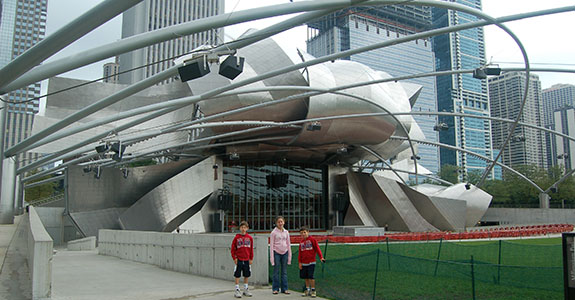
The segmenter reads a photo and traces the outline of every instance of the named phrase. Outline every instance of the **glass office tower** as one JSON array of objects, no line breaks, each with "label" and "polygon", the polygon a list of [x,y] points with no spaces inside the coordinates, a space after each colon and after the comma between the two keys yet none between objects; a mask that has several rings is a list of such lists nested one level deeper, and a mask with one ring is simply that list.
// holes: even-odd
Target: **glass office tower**
[{"label": "glass office tower", "polygon": [[[433,44],[437,71],[443,71],[465,69],[475,69],[486,64],[485,54],[484,29],[480,27],[433,37]],[[487,81],[473,78],[472,74],[455,74],[437,77],[437,95],[438,111],[444,111],[489,116],[489,103]],[[439,132],[439,139],[442,143],[456,146],[493,159],[493,147],[491,137],[491,121],[478,119],[454,117],[440,117],[440,122],[448,124],[449,130]],[[449,164],[459,166],[467,172],[483,172],[487,165],[486,162],[471,155],[446,149],[440,149],[441,164]],[[477,17],[466,13],[440,8],[432,8],[433,28],[439,28],[477,21]],[[477,9],[481,9],[481,0],[460,0],[455,2]],[[493,178],[495,172],[488,175]],[[465,172],[461,179],[465,180]]]},{"label": "glass office tower", "polygon": [[[317,57],[370,45],[384,41],[395,39],[426,30],[431,27],[431,11],[429,7],[420,7],[395,5],[391,6],[351,8],[330,15],[308,24],[309,34],[307,45],[307,52]],[[345,59],[362,63],[376,70],[387,72],[393,77],[434,72],[434,57],[430,40],[417,40],[410,42],[378,49],[354,55]],[[437,111],[435,77],[426,77],[407,81],[424,86],[413,109],[415,111]],[[420,164],[435,173],[439,170],[438,150],[435,146],[419,145]],[[428,141],[438,142],[438,134],[433,129],[438,119],[434,116],[414,116]]]},{"label": "glass office tower", "polygon": [[[43,39],[45,34],[47,11],[47,0],[0,0],[0,67],[5,66],[12,60]],[[11,102],[16,102],[8,104],[8,111],[6,121],[6,140],[2,142],[5,148],[11,147],[25,139],[30,135],[35,115],[39,110],[39,99],[33,99],[39,96],[41,87],[40,83],[35,83],[26,87],[10,92],[6,98]],[[38,154],[30,152],[18,155],[18,165],[22,166],[37,158]]]}]

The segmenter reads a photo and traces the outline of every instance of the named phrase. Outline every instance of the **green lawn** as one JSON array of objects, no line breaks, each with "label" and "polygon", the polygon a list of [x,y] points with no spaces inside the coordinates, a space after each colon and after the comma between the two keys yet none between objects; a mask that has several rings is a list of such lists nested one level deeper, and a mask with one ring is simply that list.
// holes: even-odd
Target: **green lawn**
[{"label": "green lawn", "polygon": [[[396,242],[358,245],[328,243],[327,248],[325,243],[320,244],[328,262],[324,264],[319,263],[316,269],[316,278],[319,295],[332,299],[372,299],[374,289],[377,299],[471,299],[473,295],[471,261],[473,255],[473,271],[475,295],[477,299],[559,299],[563,298],[561,238],[545,238],[503,241],[455,242]],[[293,247],[293,263],[288,272],[290,289],[299,290],[303,285],[297,266],[297,247]],[[377,267],[377,281],[374,286],[376,272]],[[501,265],[496,263],[501,259]]]}]

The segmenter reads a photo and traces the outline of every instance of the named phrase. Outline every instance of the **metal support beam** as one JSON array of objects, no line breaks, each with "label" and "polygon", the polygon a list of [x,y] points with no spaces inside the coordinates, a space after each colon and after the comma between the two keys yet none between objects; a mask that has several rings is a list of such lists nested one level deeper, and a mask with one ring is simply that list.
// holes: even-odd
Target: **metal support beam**
[{"label": "metal support beam", "polygon": [[91,31],[143,0],[124,0],[120,1],[114,0],[108,0],[101,3],[36,44],[25,52],[18,56],[5,66],[0,69],[0,88],[5,86],[35,66],[41,64],[43,61],[67,46]]},{"label": "metal support beam", "polygon": [[[329,1],[306,1],[295,3],[289,3],[257,8],[214,16],[168,27],[140,34],[78,53],[69,57],[59,59],[36,67],[6,86],[0,87],[0,93],[11,91],[48,78],[112,57],[154,44],[213,29],[255,20],[295,13],[326,9],[337,10],[352,5],[354,1],[346,0],[331,0]],[[121,3],[125,1],[109,0],[109,2]]]},{"label": "metal support beam", "polygon": [[15,191],[16,183],[16,161],[14,157],[4,159],[3,166],[1,182],[0,210],[0,224],[13,224],[14,222]]},{"label": "metal support beam", "polygon": [[[170,68],[145,79],[111,95],[78,111],[45,129],[29,137],[5,151],[4,155],[11,156],[30,149],[32,144],[50,135],[55,133],[73,123],[100,110],[126,98],[127,97],[154,85],[173,76],[177,75],[177,69],[182,65],[177,65]],[[51,138],[54,140],[67,136],[68,135],[60,133],[55,135]]]},{"label": "metal support beam", "polygon": [[[350,50],[337,54],[327,56],[276,71],[269,72],[256,77],[233,84],[225,88],[216,89],[212,91],[199,96],[190,97],[169,101],[161,104],[146,106],[141,113],[139,109],[133,110],[124,114],[117,114],[123,116],[118,119],[132,116],[166,107],[176,105],[181,106],[191,104],[208,98],[228,90],[255,82],[267,78],[279,75],[284,73],[290,71],[346,56],[382,47],[388,46],[421,38],[424,38],[435,35],[484,25],[487,21],[480,21],[476,22],[470,23],[439,29],[417,34],[387,42],[379,43],[369,46]],[[498,20],[512,20],[513,18],[507,17],[496,19],[496,22],[501,22]],[[521,14],[520,18],[524,18],[532,14]],[[177,109],[173,108],[167,112]],[[560,12],[554,9],[553,12]],[[285,27],[287,25],[281,25]]]},{"label": "metal support beam", "polygon": [[60,181],[64,179],[64,175],[59,175],[61,176],[56,176],[32,183],[24,185],[24,187],[25,189],[32,188],[36,186],[39,186],[48,183],[56,181]]},{"label": "metal support beam", "polygon": [[[458,147],[441,143],[437,143],[433,142],[412,139],[413,142],[417,143],[426,144],[448,149],[465,153],[479,158],[488,162],[495,162],[495,164],[500,166],[505,169],[511,172],[529,183],[534,187],[540,192],[544,192],[538,185],[524,175],[520,173],[514,169],[506,165],[486,157],[465,149]],[[402,140],[406,140],[405,138],[392,136],[390,139]]]}]

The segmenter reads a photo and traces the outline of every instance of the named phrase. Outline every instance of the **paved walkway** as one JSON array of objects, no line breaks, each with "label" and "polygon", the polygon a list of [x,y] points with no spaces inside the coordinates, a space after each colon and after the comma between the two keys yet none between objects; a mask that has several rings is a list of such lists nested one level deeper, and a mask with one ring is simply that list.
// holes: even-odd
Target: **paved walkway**
[{"label": "paved walkway", "polygon": [[[226,281],[170,271],[154,266],[120,259],[115,257],[98,255],[97,250],[91,251],[68,251],[64,249],[56,249],[53,259],[52,272],[52,299],[57,300],[137,300],[176,300],[199,299],[214,300],[233,299],[234,284],[232,280]],[[0,225],[0,299],[23,300],[31,298],[31,287],[25,258],[20,254],[25,254],[27,249],[23,239],[13,239],[25,233],[17,231],[18,217],[13,225]],[[303,299],[299,293],[294,292],[290,295],[273,295],[270,287],[251,287],[253,297],[243,299]],[[19,230],[24,230],[23,225]]]},{"label": "paved walkway", "polygon": [[[77,251],[57,250],[53,260],[52,300],[80,300],[105,299],[112,300],[116,299],[169,300],[201,299],[212,300],[233,299],[233,281],[226,281],[164,270],[155,266],[124,260],[114,257],[98,255],[96,251]],[[253,299],[303,299],[299,293],[294,292],[290,295],[272,295],[271,288],[267,287],[252,287]]]},{"label": "paved walkway", "polygon": [[31,298],[31,284],[26,260],[27,246],[27,241],[23,238],[18,239],[13,237],[23,237],[25,234],[25,226],[18,227],[18,223],[23,220],[20,215],[14,219],[14,224],[4,225],[0,225],[0,299],[13,299],[18,300]]}]

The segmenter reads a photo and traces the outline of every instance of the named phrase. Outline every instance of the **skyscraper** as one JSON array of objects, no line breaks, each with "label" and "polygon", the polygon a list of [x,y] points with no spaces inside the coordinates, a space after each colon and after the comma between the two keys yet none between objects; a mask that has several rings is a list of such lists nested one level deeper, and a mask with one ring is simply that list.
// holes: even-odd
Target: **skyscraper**
[{"label": "skyscraper", "polygon": [[[433,47],[435,55],[437,71],[442,71],[477,68],[486,64],[485,54],[484,29],[480,27],[437,36],[433,40]],[[456,74],[437,77],[437,98],[439,111],[463,113],[484,116],[489,116],[489,100],[486,80],[475,79],[471,74]],[[439,132],[439,138],[442,143],[456,146],[493,159],[493,144],[491,138],[491,126],[488,120],[454,117],[440,117],[440,122],[448,124],[449,130]],[[440,149],[441,164],[449,164],[458,166],[469,172],[483,172],[487,165],[486,162],[471,155],[446,149]],[[433,27],[440,28],[470,22],[479,21],[477,17],[462,12],[440,8],[432,8]],[[477,9],[481,9],[481,0],[462,0],[456,2]],[[495,172],[488,175],[493,178]]]},{"label": "skyscraper", "polygon": [[[500,118],[516,120],[524,96],[526,77],[526,72],[507,72],[499,76],[488,79],[489,89],[490,108],[491,116]],[[502,162],[507,165],[514,167],[520,165],[535,165],[541,168],[547,168],[546,150],[544,133],[536,129],[519,125],[514,131],[512,138],[502,155]],[[543,105],[541,97],[541,84],[537,75],[531,74],[529,78],[529,90],[526,101],[520,121],[531,125],[542,126],[543,122]],[[493,143],[497,145],[503,144],[509,133],[511,127],[511,123],[492,122]]]},{"label": "skyscraper", "polygon": [[[429,29],[431,25],[431,11],[429,7],[423,7],[395,5],[391,6],[350,8],[330,15],[308,24],[311,35],[307,42],[307,52],[317,57],[398,38]],[[384,71],[395,77],[430,72],[434,72],[434,59],[431,42],[427,40],[417,40],[354,55],[346,59],[362,63],[376,70]],[[436,98],[435,79],[431,77],[409,80],[409,82],[424,86],[413,108],[416,111],[436,111]],[[435,146],[419,145],[420,164],[435,173],[439,170],[438,157],[438,150]],[[437,133],[433,129],[437,122],[437,118],[433,116],[414,116],[428,141],[437,142]]]},{"label": "skyscraper", "polygon": [[[562,166],[565,171],[568,171],[573,169],[575,161],[575,142],[571,141],[559,136],[554,137],[552,145],[552,152],[553,150],[552,161],[553,165],[557,165]],[[572,107],[564,107],[554,111],[554,129],[571,137],[575,137],[575,109]]]},{"label": "skyscraper", "polygon": [[[573,135],[575,132],[571,131],[565,132],[570,127],[566,124],[568,115],[565,109],[575,107],[575,85],[567,84],[556,84],[549,88],[543,90],[542,95],[544,111],[544,126],[547,128],[563,132],[564,133]],[[559,148],[563,142],[554,137],[550,134],[546,132],[547,160],[549,166],[561,164],[566,166],[568,165],[572,168],[573,164],[568,161],[562,161],[558,160]],[[570,144],[565,144],[563,148],[568,149]],[[558,120],[564,123],[560,124],[557,123]],[[557,114],[558,109],[561,113]]]},{"label": "skyscraper", "polygon": [[[43,39],[45,35],[47,8],[47,0],[0,0],[0,67],[4,66],[16,57]],[[6,123],[6,139],[3,144],[5,148],[11,147],[28,137],[31,131],[35,115],[39,110],[39,100],[34,98],[40,96],[40,83],[36,83],[11,92],[6,97],[9,102]],[[18,156],[18,162],[20,166],[37,157],[37,154],[27,153]]]},{"label": "skyscraper", "polygon": [[118,83],[119,81],[119,67],[118,58],[117,56],[115,62],[113,62],[107,63],[103,65],[103,77],[104,77],[102,81],[106,83]]},{"label": "skyscraper", "polygon": [[556,110],[563,107],[571,106],[575,106],[575,85],[567,84],[557,84],[546,89],[542,90],[542,94],[544,113],[544,124],[545,126],[554,124],[553,119],[553,115]]},{"label": "skyscraper", "polygon": [[[126,38],[135,35],[169,26],[216,15],[224,12],[224,0],[175,0],[171,1],[159,0],[146,0],[123,13],[122,38]],[[120,83],[128,84],[136,82],[160,72],[172,66],[174,58],[186,53],[202,45],[214,45],[223,42],[223,29],[211,29],[211,30],[186,36],[160,43],[141,49],[120,55],[119,59],[120,71],[126,71],[138,67],[145,66],[145,67],[120,75]]]}]

